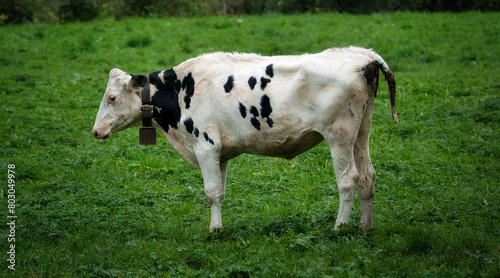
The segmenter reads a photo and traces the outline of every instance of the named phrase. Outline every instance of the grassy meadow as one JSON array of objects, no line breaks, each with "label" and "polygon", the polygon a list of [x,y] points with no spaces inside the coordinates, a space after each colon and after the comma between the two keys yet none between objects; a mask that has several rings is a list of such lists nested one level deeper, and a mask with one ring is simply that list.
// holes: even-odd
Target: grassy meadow
[{"label": "grassy meadow", "polygon": [[[15,215],[15,242],[8,225],[2,224],[0,230],[0,277],[11,277],[500,277],[500,13],[472,13],[455,14],[397,13],[356,16],[343,14],[274,15],[230,17],[103,20],[59,25],[33,24],[0,27],[0,119],[0,163],[1,171],[0,220],[7,224]],[[333,231],[338,205],[338,195],[329,151],[324,143],[292,160],[243,155],[230,162],[223,215],[224,230],[208,234],[210,211],[204,192],[201,172],[193,168],[161,136],[156,146],[139,146],[137,127],[115,134],[109,140],[95,140],[90,132],[111,70],[114,66],[135,74],[167,69],[201,53],[217,51],[255,52],[265,55],[297,54],[350,45],[372,48],[384,58],[394,72],[397,84],[398,126],[392,123],[387,86],[382,76],[373,119],[370,152],[377,175],[375,183],[374,228],[365,233],[359,229],[359,201],[355,202],[350,224]],[[9,212],[8,166],[14,164],[15,210]],[[9,270],[8,253],[11,243],[15,243],[15,270]]]}]

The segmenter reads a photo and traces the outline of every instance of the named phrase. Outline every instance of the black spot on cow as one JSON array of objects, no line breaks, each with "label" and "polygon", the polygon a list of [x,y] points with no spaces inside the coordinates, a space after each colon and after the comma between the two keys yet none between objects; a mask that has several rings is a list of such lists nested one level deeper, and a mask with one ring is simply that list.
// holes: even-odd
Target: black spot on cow
[{"label": "black spot on cow", "polygon": [[197,139],[199,136],[199,129],[194,126],[194,122],[192,118],[189,118],[184,121],[184,125],[186,126],[186,131],[191,134],[194,134]]},{"label": "black spot on cow", "polygon": [[251,124],[258,130],[260,130],[261,125],[258,119],[254,117],[250,119]]},{"label": "black spot on cow", "polygon": [[[250,119],[251,124],[258,130],[262,129],[261,128],[261,124],[259,118],[260,117],[264,118],[269,127],[273,127],[274,122],[272,118],[270,116],[273,110],[271,106],[269,97],[267,95],[263,95],[261,98],[260,105],[260,113],[258,108],[254,106],[250,106],[249,112],[252,116]],[[240,114],[241,112],[241,107],[245,108],[240,102]],[[245,115],[246,117],[246,112]]]},{"label": "black spot on cow", "polygon": [[246,118],[247,113],[246,111],[246,107],[241,103],[239,103],[239,109],[240,113],[243,118]]},{"label": "black spot on cow", "polygon": [[154,72],[149,75],[150,83],[156,87],[156,92],[151,92],[152,96],[152,103],[154,107],[153,118],[167,133],[169,129],[169,126],[177,129],[181,116],[181,111],[178,98],[181,84],[177,77],[176,73],[172,70],[167,70],[163,72],[163,82],[160,76],[161,72]]},{"label": "black spot on cow", "polygon": [[267,85],[267,84],[271,82],[271,80],[263,77],[261,77],[261,90],[264,90]]},{"label": "black spot on cow", "polygon": [[204,139],[211,144],[214,145],[214,143],[213,139],[210,138],[206,132],[203,132]]},{"label": "black spot on cow", "polygon": [[274,122],[271,118],[267,118],[267,120],[266,121],[269,127],[273,127]]},{"label": "black spot on cow", "polygon": [[267,66],[266,69],[265,73],[270,77],[272,78],[274,75],[273,64],[271,64]]},{"label": "black spot on cow", "polygon": [[185,106],[186,109],[189,109],[191,101],[191,99],[194,94],[195,81],[194,80],[191,73],[190,73],[182,79],[182,89],[185,90],[185,94],[184,98]]},{"label": "black spot on cow", "polygon": [[255,106],[251,106],[250,111],[249,111],[254,117],[258,117],[259,116],[259,112],[257,108]]},{"label": "black spot on cow", "polygon": [[261,108],[260,113],[263,118],[269,117],[269,116],[272,112],[272,108],[270,104],[270,100],[268,96],[264,94],[261,98],[261,103],[260,101]]},{"label": "black spot on cow", "polygon": [[249,78],[248,83],[252,91],[254,89],[257,82],[257,79],[253,76]]},{"label": "black spot on cow", "polygon": [[186,131],[191,134],[193,133],[194,129],[194,122],[192,118],[189,118],[184,121],[184,125],[186,126]]},{"label": "black spot on cow", "polygon": [[267,118],[267,121],[266,121],[270,128],[271,127],[272,127],[274,122],[270,117],[270,115],[272,112],[273,111],[271,106],[269,97],[267,95],[263,95],[261,98],[261,103],[260,101],[261,108],[260,113],[261,117],[266,118]]},{"label": "black spot on cow", "polygon": [[231,89],[232,90],[234,86],[234,77],[231,75],[230,75],[227,80],[227,81],[224,86],[224,89],[226,93],[230,93]]},{"label": "black spot on cow", "polygon": [[259,113],[258,109],[254,106],[251,106],[249,111],[253,116],[250,120],[251,124],[258,130],[260,130],[261,125],[259,120],[256,118],[259,117]]}]

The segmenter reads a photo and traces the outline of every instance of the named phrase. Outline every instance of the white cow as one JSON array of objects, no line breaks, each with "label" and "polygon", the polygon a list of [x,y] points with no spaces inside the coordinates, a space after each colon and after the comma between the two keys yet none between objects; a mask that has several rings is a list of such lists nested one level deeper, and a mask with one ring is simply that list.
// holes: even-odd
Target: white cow
[{"label": "white cow", "polygon": [[96,139],[106,139],[116,132],[141,124],[141,93],[145,87],[150,90],[153,109],[152,124],[189,163],[202,171],[205,191],[211,208],[210,232],[222,227],[221,207],[225,194],[225,184],[229,160],[243,153],[279,157],[290,159],[312,148],[323,140],[328,144],[333,162],[340,199],[340,204],[335,228],[349,221],[356,189],[361,199],[361,228],[372,227],[372,212],[375,172],[369,156],[369,136],[375,97],[377,92],[379,69],[383,71],[389,87],[393,121],[397,123],[394,76],[385,61],[373,51],[357,47],[327,49],[321,53],[296,56],[277,56],[265,57],[254,54],[220,53],[205,54],[188,60],[169,70],[154,72],[146,76],[128,74],[118,69],[111,70],[110,77],[92,132]]}]

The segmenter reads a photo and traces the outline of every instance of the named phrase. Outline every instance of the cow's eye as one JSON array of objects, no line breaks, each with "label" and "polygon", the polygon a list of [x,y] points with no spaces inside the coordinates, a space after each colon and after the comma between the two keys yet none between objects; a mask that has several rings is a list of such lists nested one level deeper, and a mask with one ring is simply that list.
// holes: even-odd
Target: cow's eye
[{"label": "cow's eye", "polygon": [[109,97],[109,101],[110,103],[114,103],[116,100],[116,96],[113,95]]}]

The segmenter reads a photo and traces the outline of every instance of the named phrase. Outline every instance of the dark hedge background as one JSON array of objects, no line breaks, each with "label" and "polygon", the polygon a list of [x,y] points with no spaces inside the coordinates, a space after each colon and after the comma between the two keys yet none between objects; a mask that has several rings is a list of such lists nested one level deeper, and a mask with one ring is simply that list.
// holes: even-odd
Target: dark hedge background
[{"label": "dark hedge background", "polygon": [[304,13],[333,12],[359,14],[379,12],[408,11],[439,12],[459,12],[472,10],[487,11],[500,11],[500,0],[275,0],[271,1],[267,0],[154,0],[150,1],[136,0],[0,0],[0,24],[13,24],[26,22],[45,23],[61,23],[75,21],[87,21],[99,18],[112,17],[119,19],[126,16],[151,17],[177,16],[184,17],[197,16],[254,14],[273,13]]}]

